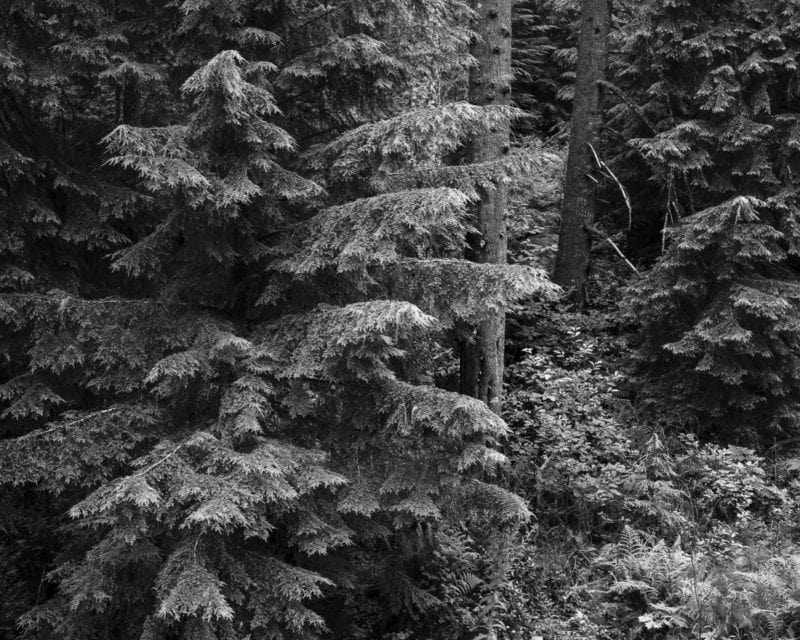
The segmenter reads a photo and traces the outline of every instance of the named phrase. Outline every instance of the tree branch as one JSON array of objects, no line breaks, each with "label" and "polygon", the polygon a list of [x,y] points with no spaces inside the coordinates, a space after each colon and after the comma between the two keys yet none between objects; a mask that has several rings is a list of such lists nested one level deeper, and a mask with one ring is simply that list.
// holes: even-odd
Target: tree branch
[{"label": "tree branch", "polygon": [[631,263],[618,246],[610,237],[595,226],[584,226],[585,230],[589,233],[594,234],[608,242],[619,256],[623,259],[626,264],[636,275],[641,277],[641,272]]},{"label": "tree branch", "polygon": [[641,107],[633,103],[631,99],[627,97],[621,89],[612,83],[605,80],[598,80],[598,85],[609,90],[622,100],[625,104],[635,112],[639,117],[651,130],[655,135],[658,131],[654,123],[651,122]]},{"label": "tree branch", "polygon": [[182,443],[175,447],[172,451],[162,458],[144,469],[139,471],[132,475],[137,476],[141,476],[145,475],[168,460],[184,447],[186,443]]},{"label": "tree branch", "polygon": [[591,143],[589,143],[588,146],[592,153],[599,169],[612,179],[617,185],[622,195],[628,211],[628,228],[630,229],[632,225],[632,207],[630,198],[626,190],[620,181],[607,164],[601,160]]},{"label": "tree branch", "polygon": [[91,299],[62,295],[64,296],[41,294],[15,293],[0,293],[0,299],[18,299],[24,301],[40,301],[56,303],[63,309],[71,302],[90,305],[122,305],[126,304],[133,305],[137,304],[167,307],[218,310],[214,307],[206,305],[174,301],[168,301],[145,298],[103,298]]},{"label": "tree branch", "polygon": [[16,441],[22,440],[35,437],[42,436],[72,427],[91,419],[102,415],[121,410],[119,406],[109,408],[93,412],[81,418],[65,423],[58,424],[47,429],[41,430],[36,430],[18,437]]}]

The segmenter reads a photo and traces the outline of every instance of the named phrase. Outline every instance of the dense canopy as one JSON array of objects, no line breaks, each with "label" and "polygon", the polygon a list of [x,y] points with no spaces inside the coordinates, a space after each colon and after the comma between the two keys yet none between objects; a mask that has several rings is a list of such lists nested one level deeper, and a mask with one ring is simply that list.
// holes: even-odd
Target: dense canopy
[{"label": "dense canopy", "polygon": [[[185,0],[0,0],[0,612],[0,640],[563,640],[790,639],[800,635],[800,447],[800,4],[794,0],[517,0]],[[579,273],[563,269],[565,252],[579,253]]]}]

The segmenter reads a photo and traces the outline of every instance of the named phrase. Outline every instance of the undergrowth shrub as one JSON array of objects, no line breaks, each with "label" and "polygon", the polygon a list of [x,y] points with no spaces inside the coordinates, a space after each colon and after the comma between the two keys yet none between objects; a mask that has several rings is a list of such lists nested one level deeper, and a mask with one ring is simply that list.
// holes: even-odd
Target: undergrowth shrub
[{"label": "undergrowth shrub", "polygon": [[643,439],[637,430],[628,402],[615,397],[617,374],[601,366],[574,368],[573,361],[596,356],[596,339],[589,335],[583,338],[583,348],[578,335],[578,348],[568,356],[557,348],[528,354],[509,368],[512,390],[506,402],[506,417],[513,431],[508,454],[513,461],[511,481],[515,489],[526,493],[543,525],[563,524],[590,533],[600,540],[613,535],[626,523],[672,531],[683,524],[683,517],[676,509],[682,495],[672,481],[675,472],[667,450],[658,438]]},{"label": "undergrowth shrub", "polygon": [[692,637],[707,640],[726,638],[769,640],[797,637],[800,621],[800,558],[797,546],[778,545],[771,539],[740,547],[734,557],[720,557],[692,548],[684,550],[681,537],[669,545],[662,539],[628,527],[617,542],[604,546],[594,562],[602,577],[595,584],[599,615],[609,625],[618,629],[619,637],[647,639]]},{"label": "undergrowth shrub", "polygon": [[789,501],[786,489],[778,487],[767,474],[765,459],[749,449],[732,445],[725,447],[712,443],[700,445],[696,439],[690,436],[681,437],[682,451],[676,455],[676,467],[680,475],[682,487],[692,499],[692,514],[695,525],[702,526],[718,521],[723,523],[756,517],[770,519],[781,514]]},{"label": "undergrowth shrub", "polygon": [[518,360],[509,367],[509,392],[504,414],[513,432],[505,451],[512,461],[507,483],[527,497],[538,526],[521,538],[511,557],[505,615],[508,637],[666,639],[682,638],[775,640],[797,636],[796,563],[798,547],[794,544],[798,464],[792,459],[775,461],[744,447],[703,442],[693,435],[664,434],[643,423],[624,393],[624,382],[619,371],[620,343],[607,319],[597,313],[582,319],[567,316],[555,305],[529,304],[524,311],[539,321],[530,331],[542,333],[534,347],[520,347]]},{"label": "undergrowth shrub", "polygon": [[668,466],[671,486],[681,494],[679,524],[672,536],[643,531],[642,527],[626,525],[616,540],[603,546],[592,560],[594,579],[582,593],[588,597],[584,606],[594,606],[597,623],[616,630],[616,636],[643,640],[678,638],[774,640],[797,637],[800,589],[800,546],[791,537],[791,523],[796,505],[790,494],[793,471],[786,465],[774,465],[748,448],[699,443],[695,437],[683,436],[659,447]]}]

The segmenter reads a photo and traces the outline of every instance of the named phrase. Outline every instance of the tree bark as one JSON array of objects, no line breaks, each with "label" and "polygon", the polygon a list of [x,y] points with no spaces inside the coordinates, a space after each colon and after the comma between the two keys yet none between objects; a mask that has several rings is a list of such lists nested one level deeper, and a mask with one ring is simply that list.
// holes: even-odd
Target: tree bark
[{"label": "tree bark", "polygon": [[[479,65],[470,74],[469,101],[478,105],[508,104],[510,99],[511,73],[511,0],[473,0],[472,7],[478,16],[475,30],[479,37],[471,50]],[[499,412],[501,407],[504,360],[505,313],[499,312],[490,315],[474,329],[474,341],[462,343],[460,375],[461,392],[482,400],[495,412]],[[469,240],[468,258],[476,262],[499,264],[506,264],[506,221],[508,198],[506,185],[501,183],[490,190],[481,190],[481,200],[475,210],[475,225],[480,233]],[[499,159],[509,151],[509,124],[481,134],[471,141],[470,158],[471,162],[482,162]]]},{"label": "tree bark", "polygon": [[587,230],[594,222],[597,210],[597,183],[591,177],[594,167],[594,159],[590,145],[597,149],[602,122],[602,88],[599,81],[605,81],[608,50],[608,38],[611,20],[611,0],[582,0],[575,90],[562,210],[562,218],[553,280],[568,290],[574,289],[575,302],[582,310],[586,300],[586,283],[590,266],[591,237]]}]

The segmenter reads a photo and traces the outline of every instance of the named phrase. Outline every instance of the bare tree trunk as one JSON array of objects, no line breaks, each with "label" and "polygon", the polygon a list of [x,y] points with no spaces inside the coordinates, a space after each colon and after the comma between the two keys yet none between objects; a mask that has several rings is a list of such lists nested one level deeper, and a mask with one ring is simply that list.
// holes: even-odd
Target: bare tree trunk
[{"label": "bare tree trunk", "polygon": [[590,266],[591,239],[587,228],[593,224],[597,211],[596,183],[591,177],[595,162],[590,145],[597,149],[602,120],[602,90],[599,81],[605,80],[608,49],[608,37],[611,20],[611,0],[582,0],[576,80],[563,202],[560,234],[553,280],[567,289],[575,288],[575,301],[580,309],[584,306],[586,298],[586,282]]},{"label": "bare tree trunk", "polygon": [[[471,51],[480,65],[470,73],[469,98],[474,105],[509,104],[511,77],[511,0],[473,0],[472,7],[479,17],[475,29],[480,38]],[[485,401],[493,411],[499,412],[502,400],[505,330],[505,315],[501,311],[488,317],[476,327],[474,342],[462,344],[460,376],[461,392]],[[475,224],[481,235],[471,239],[467,257],[476,262],[499,264],[506,264],[506,219],[508,199],[506,184],[499,184],[491,190],[482,191],[481,200],[475,211]],[[509,126],[507,125],[478,136],[471,143],[471,160],[475,163],[499,159],[509,151]]]}]

